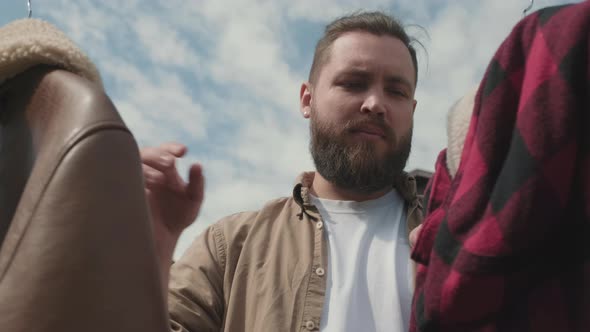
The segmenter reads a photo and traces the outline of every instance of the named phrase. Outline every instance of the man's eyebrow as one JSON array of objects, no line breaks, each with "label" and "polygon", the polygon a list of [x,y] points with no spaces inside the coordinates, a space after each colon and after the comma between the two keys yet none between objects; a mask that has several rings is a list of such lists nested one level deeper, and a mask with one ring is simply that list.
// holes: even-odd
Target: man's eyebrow
[{"label": "man's eyebrow", "polygon": [[406,78],[402,76],[396,75],[392,75],[394,76],[389,76],[386,78],[386,82],[392,84],[401,84],[411,89],[413,88],[413,84]]},{"label": "man's eyebrow", "polygon": [[366,77],[372,76],[370,75],[372,74],[368,71],[361,69],[347,69],[337,74],[338,77],[347,76]]},{"label": "man's eyebrow", "polygon": [[[344,70],[336,75],[337,78],[348,77],[368,78],[372,76],[372,73],[370,71],[358,68],[352,68]],[[386,82],[390,84],[401,84],[409,89],[414,89],[414,84],[410,80],[403,76],[399,75],[391,75],[386,78]]]}]

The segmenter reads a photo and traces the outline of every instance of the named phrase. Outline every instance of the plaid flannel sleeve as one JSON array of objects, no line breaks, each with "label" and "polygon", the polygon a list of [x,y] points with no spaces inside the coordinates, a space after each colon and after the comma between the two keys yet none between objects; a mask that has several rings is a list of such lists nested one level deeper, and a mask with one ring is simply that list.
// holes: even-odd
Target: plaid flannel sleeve
[{"label": "plaid flannel sleeve", "polygon": [[578,4],[546,8],[529,16],[519,23],[500,47],[489,65],[478,92],[472,121],[466,140],[460,167],[439,207],[429,210],[423,226],[435,230],[420,235],[412,256],[420,262],[413,304],[411,331],[590,331],[590,185],[590,56],[590,0]]}]

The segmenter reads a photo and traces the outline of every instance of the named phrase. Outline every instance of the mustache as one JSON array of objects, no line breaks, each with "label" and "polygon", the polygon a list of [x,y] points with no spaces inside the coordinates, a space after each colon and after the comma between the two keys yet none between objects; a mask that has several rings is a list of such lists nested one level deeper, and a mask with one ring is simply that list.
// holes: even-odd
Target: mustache
[{"label": "mustache", "polygon": [[393,130],[390,126],[386,124],[385,120],[381,117],[373,117],[369,118],[349,120],[344,127],[344,132],[352,132],[361,130],[368,127],[373,127],[377,128],[382,132],[386,139],[391,140],[394,136]]}]

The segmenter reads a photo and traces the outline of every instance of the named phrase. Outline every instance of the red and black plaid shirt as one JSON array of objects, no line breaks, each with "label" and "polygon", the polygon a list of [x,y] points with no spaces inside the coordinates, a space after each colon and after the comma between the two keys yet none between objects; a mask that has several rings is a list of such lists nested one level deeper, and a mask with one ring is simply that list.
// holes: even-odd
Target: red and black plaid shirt
[{"label": "red and black plaid shirt", "polygon": [[457,175],[451,180],[445,166],[445,153],[441,153],[427,193],[427,216],[412,257],[419,262],[410,331],[552,331],[590,331],[590,0],[578,4],[547,8],[530,15],[518,24],[501,46],[490,63],[475,100],[475,107]]}]

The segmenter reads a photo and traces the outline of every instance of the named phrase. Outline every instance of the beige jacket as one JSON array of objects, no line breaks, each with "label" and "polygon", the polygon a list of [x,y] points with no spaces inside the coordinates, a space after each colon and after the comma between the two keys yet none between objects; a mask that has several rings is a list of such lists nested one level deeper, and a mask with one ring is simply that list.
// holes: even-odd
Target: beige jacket
[{"label": "beige jacket", "polygon": [[[325,278],[328,250],[321,217],[316,209],[309,201],[309,189],[313,180],[313,173],[305,173],[300,177],[291,197],[277,199],[269,202],[260,211],[235,214],[218,221],[201,234],[178,262],[173,265],[171,273],[169,303],[172,330],[197,332],[216,331],[240,332],[289,331],[317,331],[322,313],[326,288]],[[416,180],[405,176],[394,185],[406,201],[408,232],[421,223],[423,217],[421,204],[416,192]]]}]

